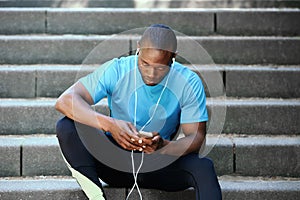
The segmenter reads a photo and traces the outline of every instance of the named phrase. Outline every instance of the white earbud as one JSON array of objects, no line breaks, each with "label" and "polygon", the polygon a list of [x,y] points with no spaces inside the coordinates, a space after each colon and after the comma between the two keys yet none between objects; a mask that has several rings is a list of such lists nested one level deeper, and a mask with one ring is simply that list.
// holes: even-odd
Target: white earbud
[{"label": "white earbud", "polygon": [[136,55],[139,53],[140,49],[141,48],[137,48],[136,51]]},{"label": "white earbud", "polygon": [[175,57],[173,57],[172,60],[172,66],[174,66],[175,62]]}]

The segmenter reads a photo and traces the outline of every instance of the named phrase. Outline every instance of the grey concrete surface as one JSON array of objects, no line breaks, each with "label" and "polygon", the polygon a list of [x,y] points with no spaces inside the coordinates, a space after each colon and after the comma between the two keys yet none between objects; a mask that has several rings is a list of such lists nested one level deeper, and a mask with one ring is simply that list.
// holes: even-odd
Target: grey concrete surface
[{"label": "grey concrete surface", "polygon": [[[251,35],[255,36],[262,35],[287,35],[291,36],[298,35],[300,31],[298,19],[300,14],[299,9],[216,9],[216,1],[211,9],[197,9],[197,5],[200,1],[187,2],[186,5],[190,5],[193,9],[168,9],[167,4],[174,5],[170,7],[176,7],[176,4],[184,5],[184,2],[170,2],[166,4],[158,9],[142,9],[143,5],[151,6],[154,2],[144,2],[136,2],[137,9],[127,8],[109,8],[103,9],[102,6],[95,8],[77,8],[76,9],[62,8],[0,8],[0,15],[2,19],[0,33],[3,34],[26,34],[39,33],[62,34],[115,34],[135,28],[142,28],[154,23],[163,23],[167,24],[177,31],[189,35],[206,35],[214,33],[224,35]],[[117,5],[122,5],[123,1],[118,1]],[[41,1],[35,1],[36,5],[41,4]],[[201,4],[209,4],[213,2],[208,1]],[[156,2],[158,6],[163,2]],[[0,5],[4,3],[6,1],[1,1]],[[77,6],[80,6],[80,2],[77,2]],[[89,1],[90,6],[93,3]],[[219,3],[227,4],[220,1]]]},{"label": "grey concrete surface", "polygon": [[257,35],[268,35],[272,36],[279,35],[288,35],[295,36],[300,34],[300,23],[298,19],[300,18],[300,14],[299,10],[271,10],[252,10],[254,9],[246,11],[223,11],[221,10],[216,13],[217,17],[217,33],[223,35]]},{"label": "grey concrete surface", "polygon": [[234,158],[233,143],[231,137],[230,137],[223,135],[215,135],[217,136],[208,135],[206,140],[207,150],[203,152],[208,152],[208,155],[204,154],[203,156],[205,156],[211,159],[214,163],[215,169],[218,176],[224,175],[227,174],[232,174],[234,171]]},{"label": "grey concrete surface", "polygon": [[293,200],[298,198],[300,193],[299,189],[300,185],[299,180],[295,181],[277,180],[261,180],[255,177],[251,180],[246,180],[240,179],[224,181],[220,181],[221,188],[223,188],[223,199],[227,199],[230,200],[234,199],[253,200],[253,199],[262,200],[286,199]]},{"label": "grey concrete surface", "polygon": [[71,0],[45,0],[41,1],[37,0],[26,1],[22,0],[2,0],[0,3],[0,7],[51,7],[70,8],[87,7],[94,8],[92,7],[101,8],[164,8],[226,8],[299,8],[300,6],[299,1],[279,0],[271,0],[267,1],[253,0],[226,0],[222,1],[216,0],[209,0],[205,1],[201,0],[180,0],[176,1],[172,0],[161,0],[157,1],[147,0],[142,1],[136,0],[91,0],[87,1],[83,0],[79,0],[75,2]]},{"label": "grey concrete surface", "polygon": [[0,69],[0,97],[3,98],[11,97],[18,98],[31,98],[35,97],[35,86],[36,75],[35,70],[33,70],[29,68],[25,68],[14,66],[1,66]]},{"label": "grey concrete surface", "polygon": [[[151,189],[141,189],[141,193],[143,197],[144,200],[160,199],[165,200],[171,199],[174,200],[188,200],[195,199],[195,193],[193,189],[191,188],[183,191],[173,192],[167,192],[159,190]],[[133,194],[129,197],[131,197],[136,200],[140,198],[138,193],[136,189]]]},{"label": "grey concrete surface", "polygon": [[[3,136],[0,137],[0,149],[3,149],[0,155],[4,161],[0,169],[0,176],[51,176],[55,175],[62,176],[71,175],[62,157],[56,136],[54,135],[38,135],[34,136],[30,136],[11,136],[7,137]],[[216,136],[209,136],[207,142],[207,150],[205,155],[212,159],[214,163],[217,175],[232,174],[233,172],[233,143],[225,136],[220,137]],[[12,155],[9,158],[7,155],[8,153]]]},{"label": "grey concrete surface", "polygon": [[202,46],[213,59],[214,63],[221,64],[278,64],[289,65],[296,64],[300,63],[300,58],[299,54],[300,50],[300,39],[297,37],[231,37],[212,37],[208,38],[196,38],[194,39],[202,45]]},{"label": "grey concrete surface", "polygon": [[55,66],[45,67],[41,66],[37,71],[37,80],[36,93],[37,97],[57,97],[78,80],[79,78],[92,72],[95,68],[90,68],[86,69],[85,67],[81,66]]},{"label": "grey concrete surface", "polygon": [[[20,179],[12,180],[0,180],[0,198],[4,200],[17,199],[35,200],[56,199],[60,200],[73,199],[78,199],[82,200],[87,198],[76,181],[75,179],[65,178],[60,179],[58,178],[53,178],[49,178],[41,179],[32,179],[24,180]],[[104,189],[107,194],[108,199],[125,199],[125,189],[119,188],[111,188],[105,187]]]},{"label": "grey concrete surface", "polygon": [[55,63],[62,64],[74,64],[91,63],[96,64],[101,63],[124,54],[128,54],[130,50],[129,39],[128,37],[98,36],[82,36],[74,35],[52,36],[0,36],[0,47],[3,51],[0,52],[0,64],[40,64],[44,63],[49,64]]},{"label": "grey concrete surface", "polygon": [[[55,103],[55,99],[37,99],[32,100],[24,99],[2,99],[0,105],[0,112],[5,114],[1,115],[0,120],[1,129],[0,130],[0,134],[9,134],[13,135],[22,134],[37,134],[35,133],[50,134],[55,133],[55,125],[58,119],[60,119],[63,115],[56,111],[54,107]],[[95,109],[104,114],[110,114],[107,108],[107,104],[105,101],[101,101],[96,107]]]},{"label": "grey concrete surface", "polygon": [[[23,10],[15,8],[16,9],[9,8],[5,8],[7,9],[0,9],[0,16],[1,20],[0,23],[0,34],[26,34],[45,33],[45,10],[39,9],[27,9]],[[0,3],[0,4],[4,2],[3,1]]]},{"label": "grey concrete surface", "polygon": [[56,101],[45,99],[47,100],[42,100],[38,101],[34,100],[19,99],[17,100],[11,99],[6,101],[2,99],[0,105],[0,112],[6,114],[1,114],[1,120],[0,125],[1,123],[1,129],[0,134],[23,134],[46,133],[54,133],[55,129],[55,123],[62,115],[57,112],[54,108],[54,102]]},{"label": "grey concrete surface", "polygon": [[259,137],[244,138],[238,137],[233,139],[235,144],[236,160],[236,172],[248,176],[285,176],[300,177],[300,157],[299,153],[300,149],[300,137],[282,137],[284,136],[270,138],[258,136]]},{"label": "grey concrete surface", "polygon": [[[297,37],[248,37],[226,36],[193,37],[178,37],[178,60],[185,63],[206,65],[209,64],[244,64],[248,65],[252,64],[265,65],[263,64],[288,65],[296,64],[300,63],[300,39]],[[136,49],[136,43],[139,39],[138,35],[132,38],[132,45],[133,49]]]},{"label": "grey concrete surface", "polygon": [[275,98],[300,98],[300,66],[225,66],[226,76],[226,95],[230,97],[252,97]]},{"label": "grey concrete surface", "polygon": [[61,154],[58,144],[57,138],[52,136],[42,137],[25,137],[23,145],[22,158],[22,175],[24,176],[55,175],[71,175],[71,174],[64,161]]},{"label": "grey concrete surface", "polygon": [[8,0],[4,0],[0,2],[0,6],[3,7],[64,7],[68,8],[89,7],[98,7],[96,8],[103,7],[108,8],[112,7],[123,8],[130,7],[134,7],[134,1],[132,0],[100,0],[102,1],[96,0],[87,0],[89,1],[81,0],[76,1],[68,0],[41,0],[43,1],[37,0]]},{"label": "grey concrete surface", "polygon": [[1,137],[0,140],[0,158],[1,162],[0,169],[0,175],[1,177],[6,176],[20,176],[21,174],[21,145],[23,142],[23,138],[21,137],[12,137],[14,138],[8,137]]},{"label": "grey concrete surface", "polygon": [[[300,114],[299,110],[300,108],[300,104],[299,100],[295,99],[289,99],[285,100],[281,99],[257,99],[253,98],[245,99],[232,99],[228,98],[227,101],[221,100],[214,101],[214,106],[218,106],[222,109],[226,105],[226,118],[224,126],[223,132],[227,133],[246,134],[255,134],[278,135],[288,135],[295,134],[299,135],[300,125],[296,119],[300,119]],[[208,105],[211,106],[211,105],[208,100]]]},{"label": "grey concrete surface", "polygon": [[[0,67],[0,82],[1,80],[0,93],[2,98],[23,98],[46,97],[57,97],[80,78],[92,72],[102,65],[100,64],[96,65],[4,65]],[[224,95],[225,91],[223,81],[223,69],[218,67],[212,66],[207,67],[205,66],[195,66],[190,68],[198,73],[198,75],[202,78],[207,97],[216,97]],[[212,87],[207,87],[208,83],[214,86]],[[14,78],[19,76],[19,79]]]},{"label": "grey concrete surface", "polygon": [[[65,35],[63,36],[0,36],[0,46],[3,50],[0,54],[0,64],[79,64],[83,63],[96,64],[102,63],[110,59],[124,54],[128,54],[130,50],[135,50],[137,42],[141,36],[115,36],[112,39],[107,36],[91,36]],[[215,63],[220,64],[279,64],[288,65],[300,63],[300,39],[296,37],[223,37],[187,37],[178,39],[178,47],[179,55],[186,59],[189,63],[196,64],[211,64]],[[95,51],[91,52],[96,47]]]},{"label": "grey concrete surface", "polygon": [[[230,99],[208,98],[207,103],[208,109],[211,115],[226,115],[223,133],[252,134],[283,135],[299,134],[300,126],[296,119],[300,119],[300,104],[299,100],[295,99]],[[55,123],[62,115],[60,114],[54,109],[55,99],[36,99],[32,100],[20,99],[3,99],[0,103],[0,111],[5,114],[0,116],[0,134],[18,134],[55,133]],[[99,103],[96,107],[99,111],[105,114],[108,114],[108,108],[105,100]],[[218,122],[223,124],[223,121]],[[225,113],[218,113],[219,111]]]},{"label": "grey concrete surface", "polygon": [[2,65],[0,68],[0,98],[24,98],[47,97],[57,97],[64,91],[78,80],[79,78],[92,72],[96,67],[81,65],[16,65]]},{"label": "grey concrete surface", "polygon": [[[226,95],[229,97],[252,97],[275,98],[300,98],[300,69],[299,65],[291,66],[281,66],[255,65],[251,66],[243,65],[234,65],[208,66],[198,65],[190,68],[199,74],[205,87],[207,97],[218,97],[225,93],[224,88],[221,88],[226,86]],[[95,70],[101,64],[93,66],[69,65],[5,65],[0,67],[0,82],[2,83],[0,87],[0,96],[3,98],[21,98],[44,97],[57,97],[66,89],[74,83],[81,77]],[[225,86],[222,83],[226,80]],[[224,74],[226,78],[223,80]],[[215,85],[219,85],[218,89]],[[208,84],[212,87],[207,87]],[[216,84],[218,80],[220,83]]]},{"label": "grey concrete surface", "polygon": [[[0,180],[0,196],[2,200],[21,199],[27,199],[44,200],[57,199],[61,200],[68,199],[87,199],[74,179],[66,178],[60,179],[48,177],[44,179],[35,179]],[[241,199],[250,200],[254,199],[261,200],[286,199],[290,200],[298,198],[299,194],[300,180],[288,181],[283,179],[277,180],[261,180],[253,178],[249,179],[245,178],[233,178],[229,177],[224,178],[221,176],[220,183],[224,200]],[[154,199],[158,198],[163,200],[172,199],[185,199],[183,200],[194,198],[194,191],[191,189],[179,192],[169,192],[147,189],[142,189],[143,199]],[[121,188],[115,188],[103,187],[109,199],[125,199],[126,195],[126,190]],[[135,191],[131,199],[140,199]]]},{"label": "grey concrete surface", "polygon": [[[218,176],[226,175],[236,173],[245,176],[272,176],[295,177],[299,177],[299,162],[300,158],[297,153],[300,147],[300,136],[272,136],[274,137],[260,136],[243,137],[237,136],[209,136],[207,144],[208,154],[203,155],[212,159]],[[55,136],[40,136],[9,137],[4,137],[0,138],[1,146],[1,156],[4,161],[0,169],[1,176],[32,176],[71,175],[63,160],[59,149],[58,142]],[[10,157],[6,156],[10,153]],[[235,145],[233,149],[233,144]]]},{"label": "grey concrete surface", "polygon": [[[52,9],[47,11],[48,32],[54,34],[69,34],[67,33],[76,34],[116,34],[134,29],[147,27],[152,24],[159,23],[167,24],[175,30],[186,35],[200,35],[213,33],[214,29],[214,14],[211,12],[192,10],[137,10],[129,9],[85,10],[73,11],[69,9]],[[181,23],[185,21],[190,23]]]},{"label": "grey concrete surface", "polygon": [[[6,64],[99,64],[113,57],[131,53],[135,50],[138,36],[119,36],[107,41],[110,37],[87,34],[112,34],[140,26],[146,26],[157,21],[168,24],[176,30],[197,37],[180,38],[178,60],[194,64],[243,64],[248,65],[259,64],[255,66],[222,66],[217,69],[226,85],[227,99],[217,98],[208,98],[208,107],[211,114],[213,107],[226,106],[226,119],[223,132],[238,134],[222,136],[217,143],[210,141],[208,145],[216,144],[207,156],[213,159],[218,175],[233,173],[253,177],[229,178],[220,179],[224,199],[264,199],[297,199],[300,194],[299,170],[300,126],[297,119],[300,119],[299,84],[300,43],[299,34],[299,10],[282,9],[222,10],[215,9],[209,10],[128,10],[80,9],[73,11],[66,9],[1,9],[0,35],[0,64]],[[87,199],[75,181],[63,178],[55,179],[44,177],[44,175],[71,175],[62,160],[55,136],[43,135],[23,136],[27,134],[53,134],[55,130],[55,123],[62,115],[55,111],[53,107],[55,99],[3,99],[8,98],[57,97],[81,75],[88,71],[75,69],[71,66],[42,66],[0,66],[0,73],[0,113],[0,134],[5,135],[0,137],[0,178],[0,194],[0,199]],[[172,193],[155,190],[142,189],[144,199],[194,199],[194,190]],[[107,188],[109,199],[124,199],[129,189]],[[5,34],[40,34],[40,33],[69,34],[74,35],[19,35],[5,36]],[[107,106],[101,103],[95,108],[99,111],[108,114]],[[247,35],[252,37],[234,37],[230,35]],[[35,176],[25,178],[15,176]],[[202,73],[209,72],[207,67]],[[138,199],[136,192],[133,199]],[[218,36],[214,34],[220,34],[229,36]],[[107,23],[108,19],[114,22]],[[262,99],[252,97],[264,97]]]}]

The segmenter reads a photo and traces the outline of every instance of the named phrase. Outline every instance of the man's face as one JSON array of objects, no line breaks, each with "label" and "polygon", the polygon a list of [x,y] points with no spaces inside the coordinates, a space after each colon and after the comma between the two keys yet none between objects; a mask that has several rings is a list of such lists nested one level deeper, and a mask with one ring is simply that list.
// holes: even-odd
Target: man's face
[{"label": "man's face", "polygon": [[169,72],[170,68],[169,64],[171,60],[171,57],[172,53],[167,51],[160,50],[151,48],[142,48],[139,53],[138,60],[138,67],[141,74],[143,80],[146,85],[152,86],[156,85],[161,82],[168,72]]}]

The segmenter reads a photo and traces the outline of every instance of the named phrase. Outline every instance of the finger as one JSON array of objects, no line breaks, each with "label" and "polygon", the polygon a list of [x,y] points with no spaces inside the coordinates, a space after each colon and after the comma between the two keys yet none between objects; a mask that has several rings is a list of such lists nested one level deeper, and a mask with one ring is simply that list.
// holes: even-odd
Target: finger
[{"label": "finger", "polygon": [[136,146],[141,147],[143,144],[144,146],[144,143],[142,139],[143,138],[140,138],[133,134],[127,133],[126,133],[124,137],[128,142]]},{"label": "finger", "polygon": [[161,137],[158,135],[154,137],[153,136],[152,141],[154,143],[158,143]]},{"label": "finger", "polygon": [[125,140],[123,140],[123,142],[122,142],[124,147],[122,148],[125,148],[127,150],[137,150],[141,151],[144,149],[140,146],[138,146],[129,142]]},{"label": "finger", "polygon": [[152,132],[153,136],[154,137],[160,134],[157,132]]},{"label": "finger", "polygon": [[122,137],[126,139],[127,141],[131,141],[132,142],[139,139],[138,138],[135,134],[134,135],[130,127],[128,126],[131,124],[126,124],[128,125],[124,131],[123,129],[123,132]]},{"label": "finger", "polygon": [[141,148],[141,146],[137,145],[133,140],[132,142],[132,138],[124,131],[119,134],[120,137],[118,138],[118,142],[124,149],[131,150],[137,149],[137,150]]},{"label": "finger", "polygon": [[153,143],[152,138],[141,138],[144,144],[151,146]]},{"label": "finger", "polygon": [[127,133],[129,138],[130,138],[131,141],[136,143],[137,145],[138,140],[139,142],[140,136],[139,138],[136,131],[131,131]]},{"label": "finger", "polygon": [[150,154],[154,152],[155,150],[156,149],[152,146],[147,146],[144,150],[145,153]]},{"label": "finger", "polygon": [[135,134],[136,136],[138,133],[138,131],[137,131],[135,126],[130,123],[128,125],[131,131],[131,133]]}]

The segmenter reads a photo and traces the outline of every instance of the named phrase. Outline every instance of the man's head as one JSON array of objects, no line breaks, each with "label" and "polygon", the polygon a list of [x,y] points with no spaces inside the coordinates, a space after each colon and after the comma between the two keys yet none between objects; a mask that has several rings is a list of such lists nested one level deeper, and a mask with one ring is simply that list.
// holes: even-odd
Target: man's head
[{"label": "man's head", "polygon": [[175,34],[171,28],[165,25],[160,24],[156,24],[147,28],[143,35],[138,43],[139,53],[139,57],[138,61],[139,69],[142,75],[143,81],[148,85],[155,85],[159,83],[165,76],[169,72],[173,57],[174,59],[176,55],[177,44],[177,40]]},{"label": "man's head", "polygon": [[151,48],[158,49],[171,52],[176,53],[177,47],[177,40],[175,34],[171,28],[165,25],[161,24],[154,24],[147,28],[143,34],[139,42],[140,49],[141,48]]}]

